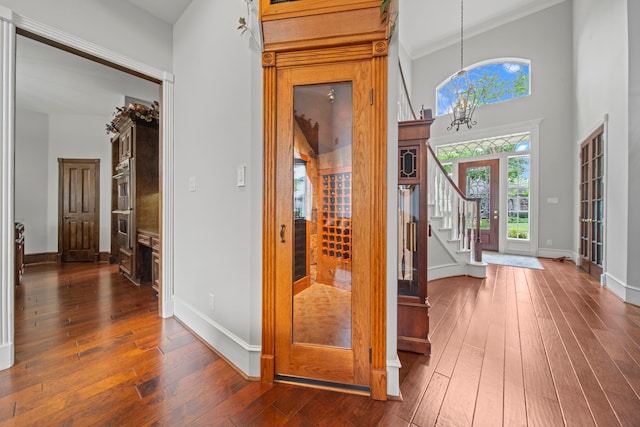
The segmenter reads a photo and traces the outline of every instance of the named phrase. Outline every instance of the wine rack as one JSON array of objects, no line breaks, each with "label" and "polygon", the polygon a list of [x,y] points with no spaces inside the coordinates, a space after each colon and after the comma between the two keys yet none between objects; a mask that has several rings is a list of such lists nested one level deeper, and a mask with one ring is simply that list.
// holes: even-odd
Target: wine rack
[{"label": "wine rack", "polygon": [[327,282],[341,281],[336,275],[338,270],[350,271],[352,252],[352,197],[351,170],[346,171],[333,171],[321,174],[321,198],[320,202],[321,212],[321,230],[320,237],[321,253],[319,271],[320,280]]}]

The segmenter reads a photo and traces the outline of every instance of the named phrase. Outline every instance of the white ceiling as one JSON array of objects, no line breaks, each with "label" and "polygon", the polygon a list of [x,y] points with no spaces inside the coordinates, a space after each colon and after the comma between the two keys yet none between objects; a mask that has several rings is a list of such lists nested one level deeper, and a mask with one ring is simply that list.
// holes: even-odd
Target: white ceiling
[{"label": "white ceiling", "polygon": [[115,110],[115,107],[123,105],[125,95],[148,101],[159,100],[159,85],[92,61],[22,36],[18,36],[16,52],[16,104],[18,108],[48,114],[103,115],[108,119]]},{"label": "white ceiling", "polygon": [[192,0],[128,0],[129,2],[142,9],[154,16],[170,24],[174,24],[182,14]]},{"label": "white ceiling", "polygon": [[[146,100],[158,100],[158,86],[127,74],[22,37],[18,37],[17,60],[18,67],[17,82],[17,101],[18,107],[51,114],[110,114],[121,101],[123,94]],[[416,58],[458,42],[460,37],[460,2],[451,0],[399,0],[400,14],[399,35],[400,41],[411,57]],[[467,0],[464,4],[465,39],[566,0]],[[127,0],[133,5],[170,24],[174,24],[193,0]],[[225,1],[243,1],[239,0],[220,0]]]},{"label": "white ceiling", "polygon": [[[459,42],[461,25],[461,1],[449,0],[399,0],[400,19],[399,24],[399,32],[400,42],[409,54],[414,59]],[[464,4],[464,38],[471,37],[567,0],[466,0]]]}]

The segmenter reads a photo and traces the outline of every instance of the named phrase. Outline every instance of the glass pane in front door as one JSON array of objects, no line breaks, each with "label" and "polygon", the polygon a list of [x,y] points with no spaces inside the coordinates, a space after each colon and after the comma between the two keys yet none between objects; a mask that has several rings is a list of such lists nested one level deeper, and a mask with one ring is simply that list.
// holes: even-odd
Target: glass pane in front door
[{"label": "glass pane in front door", "polygon": [[480,199],[480,236],[483,250],[499,251],[499,159],[470,162],[460,163],[458,181],[460,188],[469,198]]},{"label": "glass pane in front door", "polygon": [[294,86],[293,96],[294,116],[293,181],[293,291],[292,295],[293,317],[293,343],[351,349],[352,324],[351,260],[352,254],[352,82],[337,83]]},{"label": "glass pane in front door", "polygon": [[479,167],[468,167],[466,170],[466,175],[465,179],[466,183],[466,193],[467,197],[480,199],[480,223],[481,229],[489,229],[490,225],[490,217],[491,213],[490,198],[491,189],[490,174],[490,166],[481,166]]}]

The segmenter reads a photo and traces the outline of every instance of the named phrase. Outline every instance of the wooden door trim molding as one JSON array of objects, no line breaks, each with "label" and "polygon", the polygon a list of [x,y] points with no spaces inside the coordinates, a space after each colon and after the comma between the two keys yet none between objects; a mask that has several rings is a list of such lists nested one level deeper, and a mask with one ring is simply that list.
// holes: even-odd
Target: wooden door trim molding
[{"label": "wooden door trim molding", "polygon": [[58,259],[63,260],[63,222],[63,205],[64,167],[67,164],[89,164],[93,163],[95,166],[95,185],[96,189],[95,196],[95,221],[96,225],[92,237],[94,244],[95,262],[99,262],[100,250],[99,244],[100,220],[100,159],[58,158],[59,169],[58,180]]},{"label": "wooden door trim molding", "polygon": [[[386,343],[386,228],[387,192],[386,186],[387,146],[387,107],[386,102],[387,80],[387,55],[374,52],[380,49],[380,44],[367,43],[360,46],[316,50],[303,53],[287,53],[265,52],[263,56],[263,94],[264,174],[263,223],[262,312],[262,329],[261,382],[270,383],[275,381],[276,287],[275,254],[277,241],[276,212],[277,193],[276,184],[277,108],[276,96],[278,66],[291,66],[301,64],[289,60],[294,57],[301,60],[303,66],[314,61],[308,53],[312,52],[325,58],[335,58],[337,51],[344,55],[339,60],[370,60],[372,65],[372,85],[373,95],[371,137],[372,196],[371,204],[372,227],[377,233],[371,233],[371,346],[370,387],[371,397],[378,400],[387,400]],[[369,54],[363,58],[365,49]]]},{"label": "wooden door trim molding", "polygon": [[261,381],[265,383],[273,383],[275,376],[275,320],[276,316],[275,297],[275,265],[276,231],[275,217],[276,207],[276,167],[277,159],[276,154],[277,132],[277,104],[276,100],[277,72],[276,68],[271,66],[265,66],[263,73],[263,114],[264,160],[263,231],[262,266],[262,332]]}]

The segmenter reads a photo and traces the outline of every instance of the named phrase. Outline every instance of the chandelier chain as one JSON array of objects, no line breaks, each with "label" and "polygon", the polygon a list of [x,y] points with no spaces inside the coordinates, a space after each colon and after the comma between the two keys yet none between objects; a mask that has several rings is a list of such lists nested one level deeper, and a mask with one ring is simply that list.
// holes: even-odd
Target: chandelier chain
[{"label": "chandelier chain", "polygon": [[464,36],[463,38],[464,29],[463,31],[464,25],[464,18],[463,20],[464,13],[463,0],[461,0],[461,29],[460,33],[461,37],[460,42],[460,70],[463,70],[463,56],[464,46],[463,42]]}]

